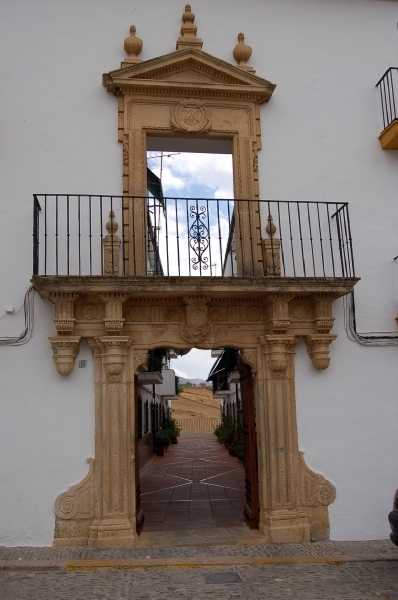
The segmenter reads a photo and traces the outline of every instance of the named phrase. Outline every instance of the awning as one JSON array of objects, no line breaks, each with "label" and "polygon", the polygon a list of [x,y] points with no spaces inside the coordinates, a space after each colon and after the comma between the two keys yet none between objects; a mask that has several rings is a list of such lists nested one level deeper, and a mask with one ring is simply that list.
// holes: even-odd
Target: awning
[{"label": "awning", "polygon": [[164,198],[161,180],[155,174],[152,170],[147,167],[147,188],[149,192],[154,198],[158,200],[164,211],[165,209],[164,202]]}]

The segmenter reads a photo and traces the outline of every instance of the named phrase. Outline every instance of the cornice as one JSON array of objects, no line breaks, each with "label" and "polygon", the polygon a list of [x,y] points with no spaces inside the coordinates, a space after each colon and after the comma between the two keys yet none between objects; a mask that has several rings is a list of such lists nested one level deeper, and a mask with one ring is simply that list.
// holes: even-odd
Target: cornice
[{"label": "cornice", "polygon": [[31,281],[41,297],[46,298],[53,292],[72,292],[82,294],[94,294],[110,292],[123,292],[128,298],[139,297],[161,297],[165,294],[175,297],[192,294],[209,294],[215,298],[221,298],[226,296],[235,298],[246,297],[256,298],[265,294],[278,294],[290,292],[297,296],[317,294],[326,292],[334,294],[336,298],[351,292],[354,286],[359,280],[358,278],[342,278],[238,277],[140,277],[127,276],[123,277],[101,276],[34,276]]}]

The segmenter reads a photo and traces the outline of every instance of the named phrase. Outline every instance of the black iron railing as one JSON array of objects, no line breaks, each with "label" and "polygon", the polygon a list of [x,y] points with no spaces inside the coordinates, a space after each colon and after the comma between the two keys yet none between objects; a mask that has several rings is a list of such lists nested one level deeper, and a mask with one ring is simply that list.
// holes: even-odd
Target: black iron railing
[{"label": "black iron railing", "polygon": [[387,128],[393,121],[398,120],[398,67],[390,67],[384,74],[375,86],[379,88],[381,101],[383,120],[383,130]]},{"label": "black iron railing", "polygon": [[[35,195],[33,221],[33,275],[83,275],[224,276],[249,275],[295,277],[355,277],[348,203],[231,200],[164,198],[162,204],[150,197],[75,195]],[[146,264],[143,272],[137,272],[137,255],[143,256]]]}]

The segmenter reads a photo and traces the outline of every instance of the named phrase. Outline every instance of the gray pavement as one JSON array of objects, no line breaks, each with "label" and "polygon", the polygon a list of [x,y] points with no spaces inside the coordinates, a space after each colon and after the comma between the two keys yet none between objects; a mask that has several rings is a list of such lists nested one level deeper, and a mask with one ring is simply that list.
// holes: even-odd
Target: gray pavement
[{"label": "gray pavement", "polygon": [[142,536],[137,547],[127,550],[98,550],[86,548],[70,548],[0,547],[0,600],[7,600],[139,600],[178,599],[203,600],[211,597],[217,600],[293,599],[298,600],[362,600],[370,598],[382,600],[398,600],[398,551],[389,540],[358,542],[322,542],[278,545],[266,544],[258,533],[243,528],[239,530],[193,531],[179,535],[175,532]]},{"label": "gray pavement", "polygon": [[362,600],[371,598],[382,600],[398,599],[398,562],[351,562],[343,565],[305,565],[289,564],[219,568],[174,569],[170,568],[130,570],[48,571],[0,571],[0,597],[5,600],[156,600],[160,599],[203,600],[210,598],[218,600],[262,600],[266,599],[325,600]]}]

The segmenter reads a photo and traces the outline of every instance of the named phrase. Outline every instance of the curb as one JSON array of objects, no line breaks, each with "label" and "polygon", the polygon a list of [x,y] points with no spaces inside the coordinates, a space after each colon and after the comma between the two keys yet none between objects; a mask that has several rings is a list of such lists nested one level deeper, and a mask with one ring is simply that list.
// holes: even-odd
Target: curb
[{"label": "curb", "polygon": [[112,569],[123,570],[167,568],[181,569],[200,568],[214,568],[240,566],[259,566],[293,564],[298,565],[323,565],[336,566],[354,562],[398,562],[398,556],[395,552],[382,555],[378,554],[354,555],[336,555],[314,556],[302,555],[279,557],[247,557],[243,556],[225,557],[204,557],[199,560],[194,558],[144,559],[112,559],[58,560],[4,560],[0,561],[0,570],[23,571],[75,571]]}]

